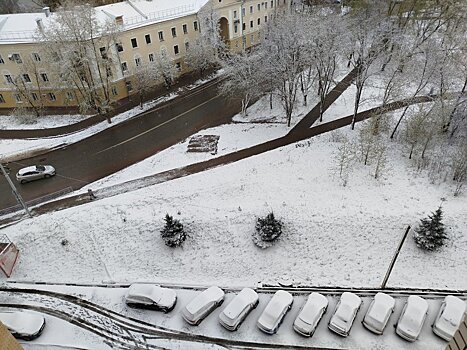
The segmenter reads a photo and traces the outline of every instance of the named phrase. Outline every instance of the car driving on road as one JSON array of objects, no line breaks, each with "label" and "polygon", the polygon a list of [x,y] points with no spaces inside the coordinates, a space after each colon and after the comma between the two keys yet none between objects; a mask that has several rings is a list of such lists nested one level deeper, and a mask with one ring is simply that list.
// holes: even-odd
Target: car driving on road
[{"label": "car driving on road", "polygon": [[360,307],[362,302],[361,298],[355,294],[350,292],[344,292],[341,297],[336,307],[334,314],[330,320],[328,328],[334,332],[344,337],[348,336],[355,318]]},{"label": "car driving on road", "polygon": [[291,309],[293,302],[293,296],[289,293],[282,290],[277,291],[269,302],[259,318],[257,322],[258,328],[264,332],[270,334],[276,333],[286,313]]},{"label": "car driving on road", "polygon": [[411,295],[409,296],[399,319],[396,326],[396,333],[400,336],[406,340],[414,342],[418,337],[420,333],[428,312],[428,305],[427,301],[420,297]]},{"label": "car driving on road", "polygon": [[25,311],[19,310],[21,311],[0,311],[0,320],[9,330],[15,338],[26,340],[32,340],[40,336],[45,326],[45,320],[43,316],[39,314],[33,312]]},{"label": "car driving on road", "polygon": [[450,341],[459,327],[465,314],[467,310],[466,303],[462,300],[456,297],[448,295],[445,298],[436,317],[435,321],[433,325],[433,332],[440,337],[448,341]]},{"label": "car driving on road", "polygon": [[395,307],[395,302],[394,298],[384,293],[380,292],[376,294],[369,307],[362,322],[365,327],[372,332],[378,334],[383,334],[383,332]]},{"label": "car driving on road", "polygon": [[237,330],[240,325],[247,316],[250,311],[254,309],[258,305],[259,299],[257,293],[253,290],[249,288],[245,288],[240,291],[220,314],[219,316],[219,320],[222,326],[231,331]]},{"label": "car driving on road", "polygon": [[189,323],[193,325],[199,325],[204,318],[217,307],[221,305],[224,299],[224,294],[223,290],[216,286],[212,286],[199,294],[188,304],[185,307],[182,311],[182,315],[185,320]]},{"label": "car driving on road", "polygon": [[23,184],[32,181],[44,178],[48,178],[53,176],[57,173],[54,167],[50,165],[35,165],[33,166],[29,166],[21,169],[17,172],[16,177],[17,181]]},{"label": "car driving on road", "polygon": [[296,332],[304,336],[312,336],[318,324],[326,310],[328,305],[328,301],[326,297],[319,293],[313,292],[308,297],[307,301],[295,320],[293,327]]},{"label": "car driving on road", "polygon": [[129,288],[125,298],[126,304],[131,307],[152,309],[167,312],[171,311],[175,306],[177,299],[176,293],[174,290],[150,284],[132,284]]}]

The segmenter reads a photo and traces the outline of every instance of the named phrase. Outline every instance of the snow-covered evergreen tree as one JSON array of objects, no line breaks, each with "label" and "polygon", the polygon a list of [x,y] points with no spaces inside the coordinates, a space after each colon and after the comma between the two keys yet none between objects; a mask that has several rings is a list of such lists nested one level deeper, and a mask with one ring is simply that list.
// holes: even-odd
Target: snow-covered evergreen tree
[{"label": "snow-covered evergreen tree", "polygon": [[186,239],[186,234],[183,226],[178,219],[172,219],[174,218],[166,213],[165,220],[165,226],[161,232],[161,236],[164,240],[165,244],[170,247],[176,247],[181,245]]},{"label": "snow-covered evergreen tree", "polygon": [[440,206],[436,211],[436,212],[426,218],[421,219],[421,223],[414,233],[414,239],[417,246],[425,250],[432,251],[444,245],[444,243],[447,237],[445,232],[444,225],[441,221],[442,221],[442,210]]},{"label": "snow-covered evergreen tree", "polygon": [[253,242],[262,249],[272,246],[273,242],[282,234],[282,229],[283,223],[279,220],[275,218],[273,213],[271,212],[264,218],[259,217],[256,222],[255,231],[253,235]]}]

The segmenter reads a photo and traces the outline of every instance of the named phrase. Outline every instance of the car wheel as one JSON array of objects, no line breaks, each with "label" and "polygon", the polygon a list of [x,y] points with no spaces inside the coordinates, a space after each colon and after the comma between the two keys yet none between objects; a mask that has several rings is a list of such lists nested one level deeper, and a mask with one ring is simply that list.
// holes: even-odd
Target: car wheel
[{"label": "car wheel", "polygon": [[224,299],[220,300],[218,303],[217,301],[216,307],[218,307],[222,305],[224,301]]},{"label": "car wheel", "polygon": [[196,321],[194,325],[197,326],[202,322],[202,319],[198,319],[200,320]]},{"label": "car wheel", "polygon": [[24,184],[28,181],[24,180],[21,180],[20,183],[22,184]]},{"label": "car wheel", "polygon": [[253,306],[254,310],[259,304],[259,299],[258,299]]},{"label": "car wheel", "polygon": [[50,174],[46,174],[45,173],[44,178],[49,178],[52,176]]}]

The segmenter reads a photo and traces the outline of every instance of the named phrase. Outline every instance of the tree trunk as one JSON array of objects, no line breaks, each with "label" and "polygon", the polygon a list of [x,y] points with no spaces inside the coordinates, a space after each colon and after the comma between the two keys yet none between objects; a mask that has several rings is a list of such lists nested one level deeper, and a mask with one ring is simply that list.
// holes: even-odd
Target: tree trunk
[{"label": "tree trunk", "polygon": [[352,121],[351,129],[354,130],[356,121],[356,118],[358,111],[361,98],[362,91],[363,89],[363,85],[359,86],[357,86],[356,98],[355,99],[353,116]]},{"label": "tree trunk", "polygon": [[271,91],[270,96],[269,102],[270,106],[271,111],[273,108],[273,94]]},{"label": "tree trunk", "polygon": [[404,110],[397,123],[391,134],[390,139],[393,139],[398,127],[400,124],[407,111],[409,107],[410,106],[408,106],[404,108]]}]

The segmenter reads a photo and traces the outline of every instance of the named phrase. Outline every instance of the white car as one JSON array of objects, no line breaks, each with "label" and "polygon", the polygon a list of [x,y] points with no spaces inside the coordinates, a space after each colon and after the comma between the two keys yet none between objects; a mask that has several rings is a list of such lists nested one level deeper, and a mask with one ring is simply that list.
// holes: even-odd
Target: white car
[{"label": "white car", "polygon": [[428,312],[428,305],[427,301],[417,296],[409,296],[400,317],[396,326],[396,333],[400,336],[406,340],[411,341],[415,341],[418,337],[420,333]]},{"label": "white car", "polygon": [[39,314],[27,311],[0,311],[0,320],[9,330],[15,338],[26,340],[32,340],[40,336],[45,326],[45,321],[44,317]]},{"label": "white car", "polygon": [[224,291],[216,286],[212,286],[199,294],[188,304],[185,307],[182,311],[182,315],[185,320],[189,323],[193,325],[199,325],[202,320],[211,312],[217,307],[223,303],[224,299]]},{"label": "white car", "polygon": [[304,336],[312,336],[315,331],[318,324],[326,310],[328,305],[328,301],[326,297],[318,293],[314,292],[309,295],[306,303],[298,315],[294,322],[293,329],[298,333]]},{"label": "white car", "polygon": [[23,184],[27,182],[37,180],[37,179],[48,178],[55,175],[56,171],[54,167],[49,165],[34,165],[36,166],[31,166],[20,169],[16,175],[16,180]]},{"label": "white car", "polygon": [[446,296],[441,306],[432,328],[433,332],[440,337],[448,341],[450,341],[459,327],[464,315],[467,311],[467,307],[465,302],[457,297],[451,296]]},{"label": "white car", "polygon": [[394,298],[382,292],[376,294],[369,307],[362,322],[365,327],[372,332],[378,334],[382,335],[391,315],[394,311],[395,306],[395,302]]},{"label": "white car", "polygon": [[174,290],[151,284],[132,284],[129,288],[125,298],[126,304],[131,307],[159,310],[167,313],[174,308],[177,300],[176,292]]},{"label": "white car", "polygon": [[293,296],[289,293],[282,290],[278,290],[274,295],[269,302],[266,307],[263,311],[257,322],[258,328],[264,332],[270,334],[276,333],[286,313],[291,309],[293,302]]},{"label": "white car", "polygon": [[249,288],[245,288],[240,291],[220,314],[219,317],[220,324],[230,331],[234,331],[238,329],[243,320],[247,317],[248,313],[252,310],[258,305],[259,299],[257,293],[253,290]]},{"label": "white car", "polygon": [[360,297],[350,292],[344,292],[341,296],[340,300],[336,307],[334,314],[331,318],[329,323],[328,328],[334,332],[344,337],[348,336],[350,332],[353,323],[359,309],[361,305],[362,301]]}]

